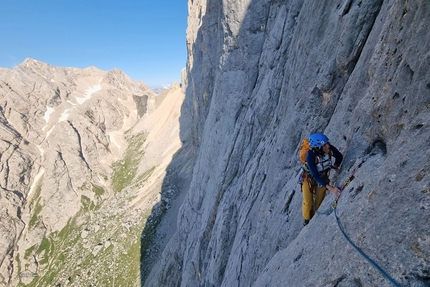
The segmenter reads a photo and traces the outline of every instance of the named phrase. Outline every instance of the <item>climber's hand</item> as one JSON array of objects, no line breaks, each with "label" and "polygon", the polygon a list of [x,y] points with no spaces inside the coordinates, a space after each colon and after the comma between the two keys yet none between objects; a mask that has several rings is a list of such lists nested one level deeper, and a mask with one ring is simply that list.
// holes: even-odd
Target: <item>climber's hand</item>
[{"label": "climber's hand", "polygon": [[328,190],[337,196],[339,196],[341,192],[341,190],[337,187],[335,187],[328,185],[326,186]]}]

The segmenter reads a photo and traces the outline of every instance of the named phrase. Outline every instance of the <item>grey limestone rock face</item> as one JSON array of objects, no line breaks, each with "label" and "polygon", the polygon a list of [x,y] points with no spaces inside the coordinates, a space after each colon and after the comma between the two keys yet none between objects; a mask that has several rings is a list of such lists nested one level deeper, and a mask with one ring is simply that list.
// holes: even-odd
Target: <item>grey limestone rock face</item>
[{"label": "grey limestone rock face", "polygon": [[[356,173],[356,177],[343,193],[335,212],[348,237],[401,286],[430,286],[430,235],[428,225],[430,221],[429,135],[430,105],[430,28],[429,6],[426,1],[355,1],[351,0],[311,1],[189,1],[187,40],[188,51],[186,96],[182,109],[190,115],[192,144],[197,151],[197,158],[190,187],[178,216],[178,228],[145,282],[145,286],[386,286],[393,285],[349,244],[340,231],[334,213],[316,215],[306,227],[302,227],[301,206],[302,196],[296,180],[300,166],[297,153],[301,139],[314,132],[324,132],[345,157],[340,173],[333,175],[332,182],[339,186],[363,159],[367,159]],[[330,210],[335,196],[328,194],[319,210]]]}]

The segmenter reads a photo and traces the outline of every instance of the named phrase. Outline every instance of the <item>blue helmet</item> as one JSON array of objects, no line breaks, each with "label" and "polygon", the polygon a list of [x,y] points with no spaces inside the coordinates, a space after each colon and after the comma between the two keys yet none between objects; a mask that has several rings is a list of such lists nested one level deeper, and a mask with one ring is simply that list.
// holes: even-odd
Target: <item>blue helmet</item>
[{"label": "blue helmet", "polygon": [[326,135],[325,135],[322,133],[315,133],[309,136],[309,142],[312,148],[319,147],[323,146],[324,145],[329,142],[329,140]]}]

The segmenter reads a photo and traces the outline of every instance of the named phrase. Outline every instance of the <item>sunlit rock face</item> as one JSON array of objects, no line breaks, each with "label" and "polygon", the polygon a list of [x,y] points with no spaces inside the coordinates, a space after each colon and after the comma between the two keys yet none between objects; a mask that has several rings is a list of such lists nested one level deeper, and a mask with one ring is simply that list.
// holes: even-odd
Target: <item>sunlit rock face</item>
[{"label": "sunlit rock face", "polygon": [[426,1],[355,1],[351,0],[309,1],[189,1],[187,40],[188,51],[186,96],[182,110],[190,114],[190,135],[197,154],[191,184],[178,217],[177,229],[156,265],[145,281],[146,286],[392,286],[390,282],[349,244],[342,234],[331,207],[335,197],[328,194],[320,209],[328,214],[317,214],[306,227],[302,227],[301,206],[302,195],[296,179],[300,168],[297,152],[301,139],[314,132],[324,132],[345,157],[340,174],[333,174],[332,183],[340,185],[362,160],[366,160],[355,174],[355,178],[343,193],[335,212],[348,237],[380,266],[391,279],[402,286],[428,286],[430,282],[430,235],[428,229],[430,218],[429,136],[430,102],[429,7]]},{"label": "sunlit rock face", "polygon": [[[133,188],[132,198],[138,198],[140,186],[133,181],[138,172],[139,162],[130,170],[126,157],[131,153],[140,161],[143,152],[139,151],[144,142],[145,135],[151,132],[150,128],[137,130],[132,128],[156,110],[155,93],[142,82],[136,82],[119,70],[103,71],[93,67],[83,69],[55,67],[32,59],[28,59],[13,69],[0,69],[0,199],[2,207],[0,211],[0,286],[16,286],[20,283],[35,286],[44,286],[60,284],[71,281],[84,286],[102,280],[100,275],[88,275],[85,268],[97,270],[103,261],[113,262],[116,255],[88,260],[109,247],[116,246],[112,254],[119,254],[127,249],[121,249],[121,240],[126,246],[128,235],[123,230],[137,229],[132,241],[139,245],[144,212],[148,213],[154,204],[144,206],[140,204],[127,208],[131,201],[129,194]],[[168,158],[179,146],[179,132],[171,132],[172,139],[178,142],[165,154]],[[152,157],[153,168],[162,162],[160,158]],[[135,277],[139,277],[139,259],[135,264]],[[136,150],[127,153],[130,143],[135,145]],[[127,212],[127,224],[121,222]],[[131,278],[132,282],[141,283],[137,278]],[[97,233],[101,229],[104,234],[101,238]]]}]

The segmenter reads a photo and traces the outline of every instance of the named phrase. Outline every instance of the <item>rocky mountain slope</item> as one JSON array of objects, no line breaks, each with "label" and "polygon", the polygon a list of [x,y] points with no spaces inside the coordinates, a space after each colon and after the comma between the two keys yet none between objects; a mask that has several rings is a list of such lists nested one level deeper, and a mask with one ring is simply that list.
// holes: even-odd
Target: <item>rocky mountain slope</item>
[{"label": "rocky mountain slope", "polygon": [[[12,70],[0,69],[0,156],[1,233],[0,244],[0,286],[106,286],[122,284],[126,286],[140,286],[141,238],[148,234],[155,238],[148,229],[155,229],[155,222],[147,224],[147,219],[151,213],[164,214],[170,207],[165,198],[175,199],[183,184],[169,179],[166,168],[181,145],[178,120],[184,95],[178,83],[160,99],[143,82],[135,82],[119,70],[101,71],[94,67],[83,69],[54,67],[32,59],[28,59]],[[165,194],[164,201],[160,203],[160,192]],[[178,170],[187,166],[185,160]],[[155,221],[160,219],[154,215],[150,218]],[[152,246],[150,237],[145,243]]]},{"label": "rocky mountain slope", "polygon": [[[379,0],[279,1],[275,0],[217,1],[189,0],[187,40],[188,54],[186,96],[182,110],[192,118],[181,118],[181,124],[192,127],[181,139],[190,141],[197,152],[191,184],[182,207],[179,211],[177,228],[157,263],[145,280],[144,286],[400,286],[430,286],[430,179],[429,174],[430,110],[430,6],[426,0]],[[326,133],[332,142],[345,156],[340,173],[333,175],[332,181],[338,185],[365,159],[348,188],[343,192],[335,213],[330,209],[335,197],[328,194],[320,209],[328,213],[316,215],[306,227],[302,227],[301,206],[302,196],[296,180],[300,166],[297,153],[301,139],[316,131]],[[343,228],[349,239],[375,262],[387,276],[380,272],[347,241],[339,227]]]}]

